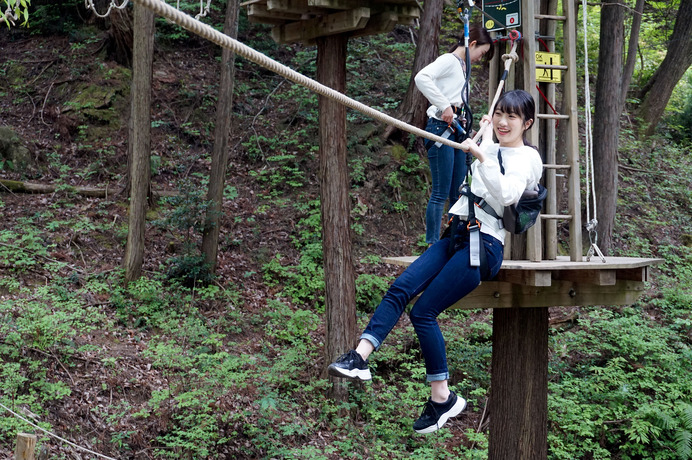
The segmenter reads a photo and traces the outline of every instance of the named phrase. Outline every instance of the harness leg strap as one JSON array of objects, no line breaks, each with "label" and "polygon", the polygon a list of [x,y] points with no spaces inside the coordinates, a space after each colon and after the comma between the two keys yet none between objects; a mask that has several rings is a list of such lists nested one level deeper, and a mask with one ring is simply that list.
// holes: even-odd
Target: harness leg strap
[{"label": "harness leg strap", "polygon": [[481,267],[481,247],[480,228],[478,224],[471,225],[470,222],[468,228],[469,236],[470,266],[475,267]]}]

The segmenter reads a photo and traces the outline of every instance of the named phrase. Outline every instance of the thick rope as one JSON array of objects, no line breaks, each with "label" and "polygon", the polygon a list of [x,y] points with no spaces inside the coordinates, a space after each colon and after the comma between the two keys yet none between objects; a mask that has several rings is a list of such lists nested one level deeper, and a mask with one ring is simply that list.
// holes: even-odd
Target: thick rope
[{"label": "thick rope", "polygon": [[18,7],[19,0],[14,1],[10,0],[7,4],[7,8],[4,13],[0,11],[0,25],[4,22],[11,26],[15,25],[15,21],[19,19],[20,14],[15,12],[15,8],[19,8]]},{"label": "thick rope", "polygon": [[147,8],[184,28],[189,31],[231,51],[251,61],[312,91],[336,101],[375,119],[421,137],[450,146],[456,149],[461,149],[461,144],[439,136],[434,135],[376,110],[324,85],[317,82],[283,65],[246,45],[179,11],[160,0],[133,0],[138,4]]},{"label": "thick rope", "polygon": [[99,13],[97,10],[95,5],[92,0],[85,0],[85,7],[92,10],[97,17],[104,18],[108,17],[113,9],[124,9],[127,5],[129,0],[124,0],[119,6],[116,1],[117,0],[112,0],[109,5],[105,13]]}]

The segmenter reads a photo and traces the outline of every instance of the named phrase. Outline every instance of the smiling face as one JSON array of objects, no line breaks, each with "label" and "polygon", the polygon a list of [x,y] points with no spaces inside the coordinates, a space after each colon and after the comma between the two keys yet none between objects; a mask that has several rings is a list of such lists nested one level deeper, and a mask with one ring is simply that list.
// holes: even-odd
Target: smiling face
[{"label": "smiling face", "polygon": [[524,145],[523,137],[524,131],[531,126],[533,120],[525,120],[521,114],[517,113],[506,112],[498,108],[494,112],[492,121],[495,134],[499,142],[501,147],[520,147]]}]

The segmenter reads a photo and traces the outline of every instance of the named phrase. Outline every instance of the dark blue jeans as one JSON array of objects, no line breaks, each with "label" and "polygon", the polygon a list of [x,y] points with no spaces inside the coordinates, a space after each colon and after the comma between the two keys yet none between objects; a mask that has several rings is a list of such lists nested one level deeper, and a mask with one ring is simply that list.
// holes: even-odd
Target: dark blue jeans
[{"label": "dark blue jeans", "polygon": [[[462,150],[457,150],[443,144],[437,148],[434,141],[426,140],[425,145],[428,152],[428,158],[432,181],[432,189],[426,211],[426,243],[434,245],[440,238],[441,223],[446,201],[449,200],[450,206],[456,201],[459,195],[459,187],[463,182],[467,174],[466,155]],[[429,117],[426,127],[426,131],[436,135],[441,136],[449,126],[445,122]]]},{"label": "dark blue jeans", "polygon": [[[444,339],[436,319],[440,313],[468,294],[480,284],[481,276],[479,267],[470,267],[468,237],[458,251],[449,256],[448,248],[451,238],[444,238],[428,249],[407,268],[394,282],[386,293],[360,338],[369,340],[377,350],[398,321],[408,303],[416,296],[422,293],[411,309],[410,318],[419,340],[426,367],[427,381],[447,380],[449,376]],[[503,246],[497,239],[485,234],[481,234],[483,244],[486,250],[489,273],[488,279],[495,278],[501,266],[503,255]]]}]

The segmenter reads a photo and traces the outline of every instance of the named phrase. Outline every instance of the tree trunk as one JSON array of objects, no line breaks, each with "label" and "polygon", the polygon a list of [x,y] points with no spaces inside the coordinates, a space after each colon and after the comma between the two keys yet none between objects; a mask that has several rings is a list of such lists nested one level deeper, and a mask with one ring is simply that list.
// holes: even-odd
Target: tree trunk
[{"label": "tree trunk", "polygon": [[632,22],[628,44],[626,63],[623,71],[622,80],[621,107],[625,107],[627,96],[637,57],[638,45],[638,39],[641,27],[642,16],[645,0],[637,0],[632,16]]},{"label": "tree trunk", "polygon": [[673,90],[692,63],[692,0],[681,0],[674,28],[669,43],[668,51],[663,61],[642,90],[640,96],[643,100],[639,110],[639,114],[643,121],[643,131],[646,136],[652,135],[663,114]]},{"label": "tree trunk", "polygon": [[[235,54],[223,47],[220,74],[221,74],[219,96],[217,107],[214,142],[207,200],[211,203],[207,211],[205,228],[203,232],[202,249],[205,261],[209,265],[212,272],[216,269],[224,186],[224,182],[228,160],[228,147],[229,129],[231,120],[235,70]],[[237,38],[238,24],[238,0],[228,0],[224,29],[224,33],[233,38]]]},{"label": "tree trunk", "polygon": [[547,458],[547,448],[548,328],[548,308],[495,308],[493,312],[493,334],[492,369],[490,395],[490,441],[488,455],[489,460],[538,460]]},{"label": "tree trunk", "polygon": [[[340,354],[353,347],[356,332],[355,291],[354,269],[352,259],[352,245],[350,231],[350,184],[347,160],[346,137],[346,107],[339,103],[323,96],[319,96],[319,121],[320,157],[319,173],[322,221],[326,316],[326,362],[331,362]],[[321,83],[343,93],[345,92],[347,36],[342,34],[322,37],[318,38],[317,80]],[[333,380],[333,396],[338,399],[346,398],[345,388],[339,380]]]},{"label": "tree trunk", "polygon": [[616,211],[618,176],[618,147],[621,85],[622,57],[624,42],[624,5],[612,3],[602,5],[601,18],[600,42],[595,104],[595,112],[593,120],[593,137],[594,181],[597,192],[596,207],[598,222],[598,244],[603,253],[607,253],[612,244],[612,234]]},{"label": "tree trunk", "polygon": [[[425,2],[420,20],[418,39],[412,70],[407,91],[399,107],[397,118],[407,123],[420,128],[424,128],[427,120],[426,111],[429,103],[420,91],[416,88],[414,79],[416,74],[424,67],[435,60],[438,56],[438,43],[443,7],[443,0],[430,0]],[[385,139],[396,139],[403,144],[407,134],[399,129],[389,125],[384,134]],[[424,150],[422,142],[419,149]]]},{"label": "tree trunk", "polygon": [[113,8],[109,16],[110,22],[108,32],[108,40],[107,49],[108,55],[114,59],[118,64],[128,67],[132,66],[133,42],[133,21],[129,9],[121,9]]},{"label": "tree trunk", "polygon": [[154,16],[152,12],[140,5],[134,5],[135,35],[133,49],[133,78],[131,90],[131,127],[129,135],[131,148],[130,171],[130,201],[128,221],[128,236],[124,259],[125,277],[127,283],[140,277],[143,262],[147,199],[150,183],[150,135],[151,113],[151,93],[154,39]]}]

